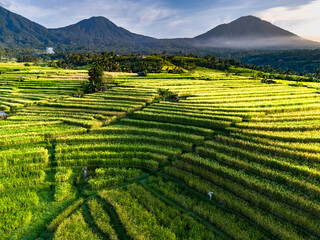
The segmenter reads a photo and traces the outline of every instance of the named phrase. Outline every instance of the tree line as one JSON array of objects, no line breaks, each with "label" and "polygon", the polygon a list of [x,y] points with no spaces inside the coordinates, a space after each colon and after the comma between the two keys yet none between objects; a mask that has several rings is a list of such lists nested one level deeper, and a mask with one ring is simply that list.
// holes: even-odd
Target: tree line
[{"label": "tree line", "polygon": [[[180,52],[174,55],[168,55],[165,51],[160,54],[153,54],[146,57],[142,55],[133,53],[125,55],[119,55],[112,52],[104,52],[100,53],[88,52],[63,52],[52,54],[48,54],[38,53],[31,50],[20,51],[16,50],[0,49],[0,53],[2,61],[15,58],[19,62],[29,62],[38,65],[45,65],[52,67],[70,69],[89,69],[94,62],[98,62],[104,71],[117,72],[131,72],[135,73],[145,71],[151,73],[158,73],[166,69],[168,73],[183,73],[184,69],[188,71],[192,71],[198,67],[202,67],[225,71],[230,71],[231,66],[238,68],[244,68],[267,73],[267,77],[273,79],[273,78],[302,81],[313,81],[320,78],[320,50],[295,50],[262,52],[258,51],[245,51],[234,53],[228,53],[226,59],[222,54],[218,54],[221,58],[209,55],[200,57],[191,53],[187,54]],[[163,66],[173,65],[174,67],[164,69]],[[292,75],[298,75],[299,77]]]}]

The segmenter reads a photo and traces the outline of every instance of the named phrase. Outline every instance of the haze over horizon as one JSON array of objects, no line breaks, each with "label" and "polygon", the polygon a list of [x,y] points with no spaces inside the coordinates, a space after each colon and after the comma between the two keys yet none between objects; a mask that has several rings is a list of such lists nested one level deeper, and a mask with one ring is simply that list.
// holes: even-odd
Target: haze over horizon
[{"label": "haze over horizon", "polygon": [[320,31],[319,27],[320,21],[320,0],[309,0],[305,1],[297,0],[290,1],[284,0],[273,2],[246,0],[233,0],[228,2],[220,0],[201,0],[197,1],[187,0],[184,1],[180,0],[173,2],[169,0],[120,0],[116,1],[106,0],[96,0],[94,4],[88,0],[57,0],[53,2],[46,2],[39,0],[0,0],[0,5],[6,8],[46,27],[51,28],[63,27],[93,16],[103,16],[109,19],[118,25],[127,29],[133,32],[150,36],[160,38],[194,37],[213,28],[220,24],[232,21],[239,17],[249,15],[254,15],[292,32],[304,38],[316,41],[320,41]]}]

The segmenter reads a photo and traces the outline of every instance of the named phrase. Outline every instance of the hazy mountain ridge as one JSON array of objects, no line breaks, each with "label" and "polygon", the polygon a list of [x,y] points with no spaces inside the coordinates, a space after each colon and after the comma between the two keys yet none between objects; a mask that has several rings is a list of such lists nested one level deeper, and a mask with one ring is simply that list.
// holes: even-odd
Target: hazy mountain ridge
[{"label": "hazy mountain ridge", "polygon": [[269,22],[265,21],[253,16],[244,16],[230,23],[220,25],[201,35],[194,38],[195,44],[199,46],[212,47],[235,48],[248,48],[252,49],[257,48],[305,48],[319,47],[319,43],[304,39],[288,31],[274,25]]},{"label": "hazy mountain ridge", "polygon": [[315,48],[320,46],[320,44],[301,38],[294,34],[273,25],[256,17],[250,16],[240,18],[228,24],[223,24],[205,33],[194,38],[168,39],[158,39],[133,33],[121,27],[119,27],[105,17],[94,17],[83,20],[75,24],[61,28],[52,29],[48,29],[17,14],[11,12],[0,6],[0,47],[5,48],[44,48],[48,46],[66,50],[95,50],[99,51],[117,49],[121,49],[124,51],[177,51],[181,50],[196,51],[203,51],[204,48],[264,48],[278,48],[282,49],[291,48]]}]

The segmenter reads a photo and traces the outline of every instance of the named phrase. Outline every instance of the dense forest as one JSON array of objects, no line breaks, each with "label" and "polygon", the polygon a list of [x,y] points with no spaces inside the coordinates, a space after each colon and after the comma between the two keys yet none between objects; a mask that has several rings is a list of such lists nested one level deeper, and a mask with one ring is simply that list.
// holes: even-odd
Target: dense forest
[{"label": "dense forest", "polygon": [[297,74],[316,73],[320,66],[320,49],[316,49],[314,50],[297,50],[275,51],[247,51],[239,52],[231,54],[233,57],[238,59],[245,63],[250,64],[261,66],[270,66],[275,69],[285,71],[289,69]]},{"label": "dense forest", "polygon": [[180,52],[174,55],[169,54],[165,51],[160,54],[155,53],[149,56],[133,53],[122,55],[111,52],[94,53],[92,52],[59,52],[52,54],[47,54],[43,51],[34,52],[33,50],[24,50],[0,49],[1,61],[8,61],[15,59],[19,62],[28,62],[36,64],[49,64],[47,66],[68,69],[88,69],[93,62],[99,62],[104,71],[123,72],[131,72],[135,73],[145,71],[152,73],[158,73],[162,71],[164,66],[175,66],[167,68],[168,73],[182,73],[183,69],[191,71],[198,67],[202,67],[225,71],[231,71],[230,66],[241,68],[246,68],[271,74],[271,78],[290,79],[289,75],[297,75],[302,77],[306,77],[310,80],[320,77],[320,49],[316,50],[298,50],[276,51],[249,51],[227,52],[223,54],[220,51],[216,54],[204,55],[204,53],[197,54]]}]

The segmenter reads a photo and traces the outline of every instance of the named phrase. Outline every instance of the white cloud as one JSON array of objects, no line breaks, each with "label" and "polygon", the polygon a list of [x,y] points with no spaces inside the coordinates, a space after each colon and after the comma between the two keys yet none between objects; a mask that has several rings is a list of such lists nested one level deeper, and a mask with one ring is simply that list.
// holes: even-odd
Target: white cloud
[{"label": "white cloud", "polygon": [[320,0],[316,0],[309,3],[294,7],[285,7],[287,6],[272,8],[268,9],[259,13],[258,14],[261,18],[295,33],[306,38],[320,41],[320,27],[319,29],[320,21]]}]

